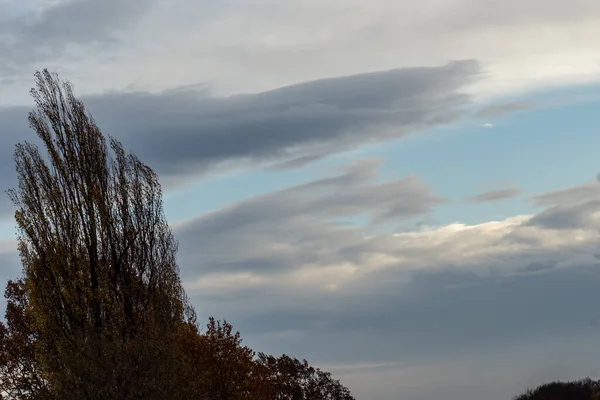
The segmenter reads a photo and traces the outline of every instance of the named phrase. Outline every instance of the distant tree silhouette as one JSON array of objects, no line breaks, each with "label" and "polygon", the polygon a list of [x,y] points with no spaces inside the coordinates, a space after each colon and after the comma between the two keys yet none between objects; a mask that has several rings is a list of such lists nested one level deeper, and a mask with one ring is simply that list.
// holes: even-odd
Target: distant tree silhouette
[{"label": "distant tree silhouette", "polygon": [[256,391],[254,372],[255,368],[254,359],[254,352],[249,348],[241,345],[242,340],[238,331],[234,333],[232,327],[227,321],[222,322],[210,317],[206,332],[200,334],[196,326],[189,324],[181,333],[178,341],[180,348],[181,356],[185,363],[189,381],[194,383],[194,389],[199,395],[198,399],[209,400],[224,400],[253,399]]},{"label": "distant tree silhouette", "polygon": [[253,350],[241,345],[242,340],[239,332],[234,332],[231,324],[210,318],[206,332],[200,334],[195,326],[188,325],[178,342],[188,364],[188,380],[195,383],[197,392],[202,400],[332,400],[353,400],[349,390],[332,378],[331,374],[309,366],[306,360],[302,361],[287,356],[275,357],[261,353],[256,356]]},{"label": "distant tree silhouette", "polygon": [[286,355],[279,357],[270,356],[260,352],[258,356],[257,362],[262,371],[261,374],[263,382],[266,383],[266,387],[273,395],[272,399],[281,400],[308,400],[312,399],[333,400],[353,400],[350,391],[337,380],[333,379],[330,373],[321,370],[310,366],[306,360],[301,361]]},{"label": "distant tree silhouette", "polygon": [[520,395],[514,398],[514,400],[596,400],[600,399],[600,382],[588,379],[569,382],[552,382],[544,384],[534,389],[531,389]]}]

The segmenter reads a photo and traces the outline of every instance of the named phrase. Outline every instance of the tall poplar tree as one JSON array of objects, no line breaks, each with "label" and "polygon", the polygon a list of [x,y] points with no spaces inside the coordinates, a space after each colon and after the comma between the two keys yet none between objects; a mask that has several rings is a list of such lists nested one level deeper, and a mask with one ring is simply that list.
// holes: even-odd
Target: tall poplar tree
[{"label": "tall poplar tree", "polygon": [[75,97],[70,83],[60,81],[56,75],[45,70],[36,74],[36,87],[30,91],[38,108],[29,114],[30,125],[41,141],[44,151],[34,144],[26,142],[17,145],[14,157],[19,185],[8,193],[16,208],[15,216],[19,233],[19,250],[23,267],[22,294],[26,299],[25,314],[37,341],[35,352],[44,379],[51,391],[61,399],[165,399],[174,393],[176,369],[172,341],[173,334],[181,324],[194,317],[181,284],[176,260],[177,244],[164,217],[161,187],[154,171],[135,156],[126,152],[117,140],[105,137],[86,110],[82,102]]}]

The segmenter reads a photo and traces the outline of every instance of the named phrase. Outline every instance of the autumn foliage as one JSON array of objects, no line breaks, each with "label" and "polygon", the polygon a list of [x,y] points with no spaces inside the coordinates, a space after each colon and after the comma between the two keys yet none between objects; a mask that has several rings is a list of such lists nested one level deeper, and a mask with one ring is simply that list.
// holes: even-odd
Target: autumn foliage
[{"label": "autumn foliage", "polygon": [[177,244],[163,214],[161,186],[154,171],[132,154],[126,152],[119,141],[104,136],[80,100],[75,97],[69,84],[46,70],[36,73],[36,88],[31,91],[37,107],[29,116],[30,125],[42,142],[45,153],[29,141],[18,144],[15,151],[15,163],[19,186],[8,193],[15,205],[22,278],[7,283],[5,294],[7,301],[5,323],[0,323],[0,395],[2,399],[39,399],[43,400],[108,399],[300,400],[307,399],[341,400],[352,399],[349,391],[330,375],[294,358],[268,356],[243,346],[240,335],[229,323],[210,319],[205,332],[199,328],[194,311],[182,286],[176,261]]}]

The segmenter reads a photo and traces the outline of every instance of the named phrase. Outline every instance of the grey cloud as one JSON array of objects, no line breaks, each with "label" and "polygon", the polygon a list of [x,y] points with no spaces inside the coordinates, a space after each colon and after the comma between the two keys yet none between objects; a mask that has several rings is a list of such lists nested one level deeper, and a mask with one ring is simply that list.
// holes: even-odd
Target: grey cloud
[{"label": "grey cloud", "polygon": [[507,199],[515,197],[521,193],[521,190],[517,188],[506,188],[504,189],[492,190],[475,195],[470,198],[469,201],[475,203],[480,203],[498,201]]},{"label": "grey cloud", "polygon": [[[201,281],[212,274],[247,273],[263,277],[284,276],[307,266],[323,269],[323,274],[348,265],[375,271],[399,268],[398,284],[405,282],[409,273],[420,268],[428,268],[472,271],[478,265],[483,264],[485,273],[495,270],[516,274],[533,274],[570,265],[585,265],[596,262],[597,249],[592,249],[600,221],[592,216],[600,207],[600,201],[595,200],[592,192],[573,205],[554,205],[553,198],[570,198],[589,189],[587,184],[538,196],[538,201],[547,203],[547,207],[532,217],[461,228],[453,228],[421,232],[415,231],[388,235],[384,234],[370,235],[368,228],[343,223],[343,219],[366,215],[375,223],[393,222],[423,216],[441,201],[414,177],[375,184],[377,160],[364,160],[347,168],[343,174],[249,199],[204,215],[177,227],[176,234],[181,239],[182,263],[190,266],[185,272],[187,282]],[[559,233],[563,229],[580,229],[586,232],[585,236]],[[353,280],[352,272],[347,269],[338,273],[351,275],[339,279]],[[561,245],[557,247],[555,235],[563,237]],[[386,282],[393,282],[392,277],[385,277]],[[454,286],[468,283],[458,281]],[[365,288],[356,287],[355,292]],[[257,287],[265,288],[260,282]]]},{"label": "grey cloud", "polygon": [[155,0],[131,0],[124,2],[116,0],[66,0],[46,7],[38,12],[30,12],[24,15],[18,15],[4,21],[0,27],[0,51],[2,58],[0,65],[0,71],[5,74],[14,73],[29,69],[31,64],[40,61],[46,62],[56,60],[70,51],[73,45],[83,46],[102,45],[114,42],[122,31],[131,27],[133,23],[151,7]]},{"label": "grey cloud", "polygon": [[372,371],[368,369],[369,364],[357,364],[353,371],[332,365],[326,364],[325,369],[334,371],[335,376],[349,383],[355,397],[383,400],[396,400],[400,398],[423,400],[442,398],[450,400],[503,400],[510,399],[529,388],[535,387],[543,383],[558,380],[570,381],[589,376],[594,378],[598,376],[598,363],[596,355],[590,349],[597,348],[600,343],[597,333],[591,331],[583,334],[559,335],[549,338],[539,338],[513,343],[508,346],[500,346],[475,353],[467,353],[439,362],[409,364],[395,363],[387,363],[387,367],[380,371]]},{"label": "grey cloud", "polygon": [[[289,337],[273,335],[268,337],[273,346],[292,349],[297,353],[322,363],[378,362],[393,361],[408,363],[436,360],[493,347],[502,347],[513,342],[592,331],[591,323],[600,316],[595,306],[600,299],[597,288],[600,283],[600,268],[598,264],[564,269],[554,269],[536,274],[522,274],[505,277],[485,277],[446,270],[413,276],[411,283],[384,291],[333,296],[321,295],[322,307],[313,309],[309,306],[295,310],[287,305],[287,300],[281,300],[283,306],[261,304],[254,313],[231,316],[243,331],[252,336],[269,335],[272,331],[297,332]],[[369,343],[369,351],[352,351],[353,346],[365,341]],[[271,297],[285,296],[284,292],[270,293]]]},{"label": "grey cloud", "polygon": [[[247,201],[195,220],[175,232],[182,242],[187,282],[192,285],[191,292],[202,316],[217,313],[231,320],[254,346],[298,355],[322,363],[400,362],[411,365],[456,357],[469,352],[476,353],[524,342],[591,333],[591,322],[600,317],[595,306],[599,300],[600,266],[596,257],[598,241],[594,225],[581,218],[572,220],[570,225],[587,233],[575,235],[561,232],[562,227],[531,223],[553,209],[555,203],[583,192],[593,201],[594,193],[586,184],[538,196],[548,207],[530,219],[524,218],[504,221],[504,230],[496,223],[459,229],[449,227],[428,233],[412,232],[398,236],[384,235],[368,237],[365,229],[335,224],[338,206],[328,208],[327,203],[336,203],[338,185],[353,187],[370,185],[376,162],[366,161],[348,169],[345,174]],[[238,283],[239,287],[192,289],[197,276],[237,274],[241,271],[248,273]],[[339,279],[340,286],[332,291],[322,286],[330,280],[328,267],[356,265],[357,270]],[[300,274],[304,265],[315,266],[316,281],[309,285],[296,286],[286,278]],[[371,202],[357,201],[365,210],[371,208],[375,214],[383,212],[376,205],[389,203],[375,200]],[[305,195],[314,189],[322,193],[318,203],[305,203]],[[271,281],[248,284],[252,276],[276,277]],[[218,260],[224,254],[237,262],[234,269]],[[600,207],[583,209],[589,218]],[[412,189],[405,192],[405,196],[418,198]],[[257,207],[255,203],[265,200],[266,208]],[[334,193],[329,196],[328,187],[334,187]],[[378,192],[364,187],[365,192]]]},{"label": "grey cloud", "polygon": [[[114,93],[84,97],[84,101],[104,132],[118,138],[158,172],[167,183],[189,181],[189,177],[205,174],[214,167],[239,168],[248,164],[289,168],[366,144],[400,138],[409,133],[454,121],[462,116],[469,105],[469,96],[461,92],[462,88],[479,77],[479,65],[473,61],[459,61],[439,67],[408,68],[313,81],[266,92],[221,98],[210,97],[206,91],[188,87],[156,94],[144,93]],[[3,144],[11,145],[1,149],[0,160],[5,160],[13,143],[35,135],[27,130],[26,108],[0,109],[0,124]],[[7,176],[7,171],[1,170],[0,178]]]},{"label": "grey cloud", "polygon": [[548,98],[534,102],[526,101],[516,101],[501,103],[496,103],[488,105],[475,112],[473,116],[480,118],[487,118],[500,117],[512,113],[533,109],[552,109],[576,104],[589,102],[598,100],[600,96],[591,94],[575,94],[571,95],[561,94],[560,98]]},{"label": "grey cloud", "polygon": [[[592,216],[600,206],[592,207],[596,195],[595,185],[585,184],[536,196],[536,200],[543,209],[531,219],[525,217],[485,226],[446,227],[432,233],[414,231],[397,236],[384,235],[369,237],[364,229],[334,223],[341,213],[325,204],[336,201],[338,187],[364,186],[365,193],[375,179],[376,160],[368,160],[347,168],[344,174],[243,202],[190,222],[175,232],[182,242],[182,268],[201,319],[213,314],[229,320],[244,334],[245,344],[274,353],[294,354],[332,371],[360,396],[381,400],[405,397],[423,398],[448,387],[452,399],[475,398],[495,388],[493,399],[507,398],[539,380],[577,378],[577,374],[599,367],[595,359],[583,357],[593,343],[598,344],[598,313],[600,266],[596,257],[598,241]],[[554,207],[590,203],[568,226],[583,230],[576,235],[558,230],[559,226],[534,224]],[[244,272],[237,283],[223,287],[193,287],[196,277]],[[329,267],[355,265],[358,270],[341,279],[338,289],[323,289],[330,278]],[[480,389],[473,390],[472,372],[488,368],[492,359],[495,367]],[[313,266],[317,281],[307,285],[290,283],[289,276],[306,279],[301,273],[305,265]],[[451,363],[453,375],[442,383],[437,380],[438,363]],[[306,193],[321,193],[319,203],[306,203]],[[355,203],[381,213],[376,201]],[[338,363],[357,369],[353,372],[327,367]],[[218,261],[223,255],[236,260],[235,267]],[[463,362],[467,354],[477,358],[477,366]],[[253,284],[254,276],[274,279]],[[374,371],[366,364],[383,365]],[[255,206],[258,201],[265,201],[265,208]],[[416,376],[423,381],[417,383],[410,380]],[[220,236],[213,242],[213,231]],[[338,274],[348,274],[342,267]]]},{"label": "grey cloud", "polygon": [[600,209],[600,183],[596,182],[590,182],[588,183],[554,191],[534,197],[533,199],[536,205],[546,207],[543,211],[534,216],[529,223],[531,226],[540,226],[552,229],[598,228],[598,219],[594,217],[595,212]]},{"label": "grey cloud", "polygon": [[302,156],[288,160],[277,163],[272,164],[270,169],[275,170],[280,170],[295,169],[303,166],[312,162],[320,160],[324,156],[320,155],[309,155],[305,156]]},{"label": "grey cloud", "polygon": [[[196,295],[195,301],[215,313],[226,316],[244,335],[245,343],[277,354],[284,353],[306,358],[313,363],[332,371],[358,395],[372,399],[422,398],[445,385],[437,382],[438,363],[452,363],[453,373],[445,384],[452,389],[450,399],[479,399],[470,391],[474,384],[482,384],[493,394],[485,398],[499,399],[509,398],[523,388],[546,380],[580,378],[599,366],[596,360],[583,356],[598,344],[598,329],[592,322],[600,317],[596,305],[600,299],[597,288],[600,283],[599,265],[589,265],[563,269],[548,270],[542,273],[499,277],[457,272],[448,269],[416,275],[410,283],[399,285],[392,273],[381,274],[380,282],[393,281],[388,285],[379,285],[367,293],[349,291],[344,294],[301,293],[285,290],[270,289],[241,300],[249,304],[239,313],[221,303],[210,307],[210,296]],[[376,372],[359,366],[366,363],[395,363],[406,368],[384,367]],[[330,367],[335,364],[358,365],[356,373]],[[411,382],[411,368],[419,369],[421,382]],[[361,377],[369,376],[374,380],[382,379],[381,384],[369,386]],[[478,367],[464,361],[466,357],[477,357]],[[483,379],[483,372],[474,378],[474,371],[489,371],[489,379]],[[469,379],[453,376],[457,372],[468,375]],[[492,393],[495,387],[500,393]]]},{"label": "grey cloud", "polygon": [[479,77],[479,65],[472,61],[461,61],[438,67],[408,68],[314,81],[290,86],[267,92],[223,98],[214,98],[188,91],[171,92],[159,94],[127,93],[90,97],[85,100],[103,128],[136,148],[143,157],[165,175],[198,174],[215,165],[250,162],[255,163],[273,162],[288,166],[309,161],[368,143],[399,138],[411,132],[454,121],[462,116],[469,104],[469,97],[461,91],[463,87]]},{"label": "grey cloud", "polygon": [[16,176],[13,158],[14,147],[19,141],[26,140],[32,142],[36,142],[35,138],[29,138],[34,134],[26,135],[23,126],[27,127],[27,113],[26,109],[14,107],[15,108],[0,108],[0,221],[13,214],[13,207],[5,191],[16,186]]},{"label": "grey cloud", "polygon": [[462,12],[455,12],[450,15],[446,14],[445,28],[470,29],[483,26],[492,27],[512,26],[522,24],[548,23],[563,24],[567,22],[583,21],[596,15],[600,8],[595,2],[587,0],[575,0],[571,2],[534,0],[526,2],[515,1],[497,2],[475,2],[459,0],[455,6],[460,8]]},{"label": "grey cloud", "polygon": [[577,204],[564,206],[556,206],[543,211],[535,216],[530,222],[531,225],[540,226],[552,229],[566,229],[589,228],[598,227],[597,223],[594,219],[590,218],[592,213],[600,209],[600,200],[595,200],[591,201],[585,201]]},{"label": "grey cloud", "polygon": [[[378,161],[367,159],[352,164],[340,175],[321,179],[283,190],[255,197],[207,214],[178,227],[176,232],[186,262],[200,264],[203,273],[219,271],[251,271],[270,270],[276,272],[284,272],[295,265],[320,262],[327,260],[333,261],[341,255],[331,251],[345,244],[353,244],[360,240],[361,231],[335,221],[345,218],[368,215],[374,224],[392,223],[426,214],[437,204],[444,200],[433,195],[428,188],[412,175],[396,181],[376,182]],[[264,253],[265,247],[272,249],[273,253]],[[231,245],[236,247],[236,252],[231,251]]]},{"label": "grey cloud", "polygon": [[481,109],[475,113],[476,117],[484,118],[488,118],[502,116],[509,113],[526,110],[531,108],[534,106],[530,102],[518,101],[516,102],[503,103],[493,104],[489,105]]},{"label": "grey cloud", "polygon": [[565,205],[570,205],[589,200],[600,199],[600,183],[596,182],[591,182],[553,191],[539,195],[533,197],[535,204],[543,207]]}]

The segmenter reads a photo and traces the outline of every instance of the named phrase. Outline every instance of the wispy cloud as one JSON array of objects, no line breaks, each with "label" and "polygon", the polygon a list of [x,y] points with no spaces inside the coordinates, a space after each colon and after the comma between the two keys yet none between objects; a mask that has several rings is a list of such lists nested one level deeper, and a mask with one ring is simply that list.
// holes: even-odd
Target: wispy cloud
[{"label": "wispy cloud", "polygon": [[[185,253],[185,260],[195,260],[204,266],[202,271],[213,274],[267,271],[284,274],[288,269],[303,266],[308,268],[305,278],[311,280],[310,266],[318,267],[322,262],[331,262],[334,270],[339,267],[337,260],[343,265],[347,256],[338,252],[344,247],[348,253],[352,250],[349,246],[363,242],[361,230],[339,223],[341,219],[366,215],[375,224],[399,222],[426,214],[443,200],[434,195],[417,177],[411,176],[392,181],[376,182],[378,160],[364,160],[351,165],[340,175],[328,177],[279,191],[252,198],[206,214],[179,226],[177,230]],[[197,282],[199,286],[205,288],[217,283],[212,277],[209,282]],[[316,280],[323,279],[324,269],[317,268],[314,272]],[[232,252],[230,246],[234,243],[239,252]]]},{"label": "wispy cloud", "polygon": [[485,192],[479,193],[469,198],[469,201],[473,203],[479,203],[499,201],[509,199],[515,197],[521,193],[521,190],[517,188],[505,188],[501,189],[491,190]]},{"label": "wispy cloud", "polygon": [[475,116],[481,118],[486,118],[497,117],[502,116],[506,114],[529,109],[533,107],[532,103],[521,101],[516,102],[502,103],[492,104],[484,107],[475,113]]}]

